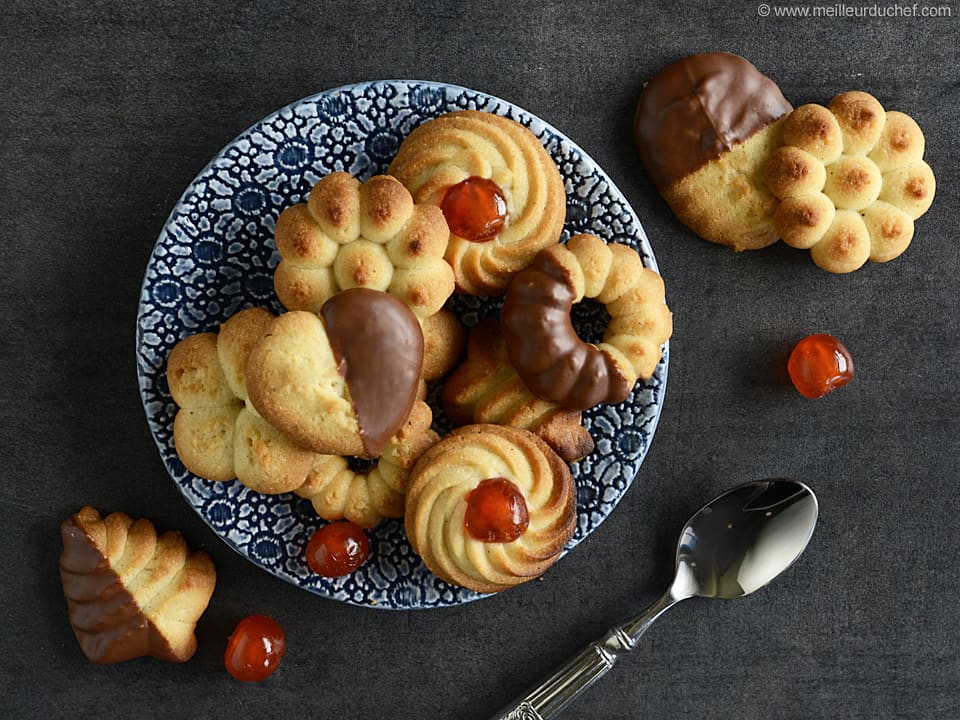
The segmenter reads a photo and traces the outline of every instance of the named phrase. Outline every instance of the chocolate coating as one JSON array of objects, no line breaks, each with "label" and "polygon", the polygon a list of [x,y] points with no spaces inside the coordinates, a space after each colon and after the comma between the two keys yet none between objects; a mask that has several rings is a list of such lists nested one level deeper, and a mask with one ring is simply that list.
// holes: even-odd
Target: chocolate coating
[{"label": "chocolate coating", "polygon": [[632,388],[610,355],[594,345],[582,341],[577,335],[570,318],[570,312],[576,298],[574,283],[567,270],[546,253],[540,252],[529,266],[515,275],[506,293],[501,319],[510,361],[531,392],[543,399],[573,410],[583,410],[603,402],[617,403],[627,398]]},{"label": "chocolate coating", "polygon": [[635,139],[644,167],[661,192],[770,124],[793,109],[777,85],[742,57],[728,53],[707,53],[684,57],[662,70],[644,88],[638,101],[635,117]]},{"label": "chocolate coating", "polygon": [[352,288],[336,294],[324,303],[320,312],[339,370],[345,378],[358,419],[363,447],[371,457],[378,457],[389,440],[404,424],[416,399],[423,362],[424,347],[422,331],[416,316],[404,303],[387,293],[365,288]]},{"label": "chocolate coating", "polygon": [[61,580],[68,607],[70,621],[83,653],[91,661],[98,664],[111,664],[147,655],[171,662],[180,662],[167,641],[144,615],[133,597],[123,586],[119,577],[85,532],[71,516],[61,525],[61,532],[64,546],[60,561]]}]

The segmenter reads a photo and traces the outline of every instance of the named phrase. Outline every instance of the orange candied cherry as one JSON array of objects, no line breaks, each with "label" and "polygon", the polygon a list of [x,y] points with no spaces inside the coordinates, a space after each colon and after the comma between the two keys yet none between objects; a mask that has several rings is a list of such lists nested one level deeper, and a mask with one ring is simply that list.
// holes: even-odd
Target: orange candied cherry
[{"label": "orange candied cherry", "polygon": [[465,529],[471,537],[484,542],[507,543],[517,539],[529,526],[529,514],[524,497],[515,484],[503,477],[483,479],[466,497],[467,506],[464,518]]},{"label": "orange candied cherry", "polygon": [[351,521],[344,520],[330,523],[318,529],[309,540],[306,549],[306,561],[313,571],[324,577],[339,577],[351,573],[363,564],[370,555],[370,542],[364,530]]},{"label": "orange candied cherry", "polygon": [[285,633],[279,624],[271,618],[261,615],[252,615],[242,620],[229,637],[225,654],[225,667],[230,674],[237,679],[246,682],[258,682],[272,674],[278,666],[286,650]]},{"label": "orange candied cherry", "polygon": [[477,176],[471,176],[448,188],[441,203],[441,209],[447,221],[451,233],[472,242],[485,242],[493,239],[500,231],[506,222],[507,212],[507,203],[502,191],[498,185],[491,180]]},{"label": "orange candied cherry", "polygon": [[847,348],[834,336],[827,334],[816,334],[805,337],[795,346],[788,360],[788,373],[797,390],[807,398],[818,398],[850,382],[854,375],[854,367],[852,357]]}]

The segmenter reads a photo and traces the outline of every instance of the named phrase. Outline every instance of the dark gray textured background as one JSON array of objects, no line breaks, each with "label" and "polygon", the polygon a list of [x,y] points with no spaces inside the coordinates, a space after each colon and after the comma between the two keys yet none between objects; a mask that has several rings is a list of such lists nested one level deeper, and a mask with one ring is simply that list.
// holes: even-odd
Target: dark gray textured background
[{"label": "dark gray textured background", "polygon": [[[736,481],[789,474],[812,484],[821,499],[821,524],[802,560],[773,586],[740,602],[692,601],[674,610],[649,632],[641,647],[568,712],[570,718],[960,718],[960,621],[957,523],[960,245],[957,234],[960,6],[945,19],[761,19],[754,1],[645,6],[632,2],[222,3],[14,2],[0,10],[0,293],[2,568],[3,650],[0,654],[0,717],[484,718],[618,620],[652,601],[668,583],[676,534],[690,511]],[[194,176],[223,145],[256,120],[300,97],[351,82],[378,78],[430,79],[464,85],[513,101],[568,134],[610,174],[641,216],[664,276],[675,321],[666,403],[655,440],[633,488],[603,526],[541,581],[458,609],[395,613],[356,608],[314,597],[260,571],[223,545],[186,504],[166,474],[144,420],[135,382],[134,323],[142,272],[167,213]],[[631,110],[644,80],[682,54],[722,49],[742,54],[777,81],[793,104],[829,101],[838,91],[863,89],[919,120],[938,182],[937,198],[904,257],[839,277],[821,272],[804,253],[781,245],[743,256],[702,242],[677,223],[639,167],[631,139]],[[200,651],[183,667],[145,660],[98,668],[83,660],[69,627],[58,577],[59,523],[84,504],[152,518],[161,529],[181,529],[192,546],[210,551],[218,568],[218,588],[198,628]],[[858,370],[853,384],[819,401],[804,400],[786,384],[785,358],[794,341],[811,332],[834,332],[851,348]],[[237,684],[222,668],[224,638],[249,613],[271,613],[286,629],[290,648],[278,673],[260,685]]]}]

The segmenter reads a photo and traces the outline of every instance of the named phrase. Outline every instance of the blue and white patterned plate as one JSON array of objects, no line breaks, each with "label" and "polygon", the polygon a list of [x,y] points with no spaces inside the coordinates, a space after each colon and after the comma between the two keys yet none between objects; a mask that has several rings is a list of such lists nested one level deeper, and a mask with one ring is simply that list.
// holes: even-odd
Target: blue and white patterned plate
[{"label": "blue and white patterned plate", "polygon": [[[213,483],[187,473],[175,452],[171,431],[176,410],[165,379],[166,358],[174,345],[189,334],[217,330],[220,324],[244,307],[263,306],[279,313],[282,309],[273,292],[272,273],[279,260],[273,239],[274,221],[285,207],[304,200],[312,185],[329,172],[345,169],[363,180],[385,171],[403,138],[421,122],[456,109],[477,109],[511,117],[531,129],[556,161],[566,184],[567,212],[564,239],[584,230],[637,248],[647,266],[656,269],[655,259],[637,216],[619,190],[587,154],[553,127],[509,102],[466,88],[431,82],[376,81],[330,90],[291,104],[259,122],[226,146],[188,187],[163,228],[146,269],[137,319],[137,351],[139,386],[147,420],[169,473],[190,505],[228,545],[260,567],[315,594],[362,606],[397,609],[441,607],[464,603],[484,596],[444,583],[429,573],[407,544],[401,521],[386,521],[371,533],[373,557],[348,578],[328,579],[313,575],[303,559],[303,547],[321,522],[308,502],[291,495],[265,496],[244,488],[239,482]],[[585,423],[596,441],[596,451],[572,467],[578,486],[578,527],[567,551],[586,537],[609,515],[633,481],[651,441],[660,414],[667,378],[667,347],[654,377],[619,405],[597,407],[585,413]],[[601,336],[605,311],[585,303],[574,313],[578,331],[587,340]],[[493,301],[457,297],[452,305],[468,325],[497,306]]]}]

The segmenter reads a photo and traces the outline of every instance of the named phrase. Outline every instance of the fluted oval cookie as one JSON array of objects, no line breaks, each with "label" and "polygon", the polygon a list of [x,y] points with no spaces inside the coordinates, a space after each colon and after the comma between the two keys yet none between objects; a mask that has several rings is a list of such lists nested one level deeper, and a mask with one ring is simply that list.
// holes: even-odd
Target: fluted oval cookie
[{"label": "fluted oval cookie", "polygon": [[590,434],[582,424],[582,412],[565,408],[537,397],[525,385],[510,362],[505,341],[498,317],[487,317],[469,331],[466,359],[444,383],[441,395],[442,406],[449,419],[456,425],[477,424],[496,424],[516,427],[534,432],[567,462],[578,460],[594,450],[594,442]]},{"label": "fluted oval cookie", "polygon": [[92,507],[84,507],[61,525],[63,548],[60,560],[60,572],[71,623],[84,655],[95,664],[110,664],[147,655],[170,662],[181,663],[193,656],[197,646],[194,628],[207,606],[216,582],[216,573],[210,557],[205,552],[190,552],[182,536],[176,532],[158,533],[148,519],[134,520],[125,514],[117,512],[104,517]]},{"label": "fluted oval cookie", "polygon": [[402,143],[389,169],[411,192],[416,202],[442,207],[449,190],[470,179],[492,181],[501,193],[505,208],[504,224],[494,235],[474,241],[451,232],[445,258],[454,270],[457,289],[468,294],[491,295],[502,293],[512,275],[527,264],[538,251],[559,241],[565,216],[566,197],[559,169],[535,135],[514,120],[485,112],[465,110],[445,114],[416,127]]},{"label": "fluted oval cookie", "polygon": [[637,103],[634,126],[637,147],[645,169],[676,216],[703,239],[742,251],[766,247],[778,240],[772,217],[777,203],[765,185],[764,170],[767,159],[780,142],[779,119],[792,109],[776,84],[745,59],[729,53],[706,53],[684,57],[662,70],[644,87]]},{"label": "fluted oval cookie", "polygon": [[[492,425],[471,425],[454,430],[426,452],[413,468],[406,500],[405,527],[410,544],[433,573],[444,580],[483,593],[499,592],[542,575],[558,558],[575,531],[575,486],[569,468],[539,437],[522,429]],[[484,507],[477,508],[477,494],[486,481],[499,485],[498,489],[509,492],[508,503],[511,517],[525,518],[525,523],[516,523],[508,538],[479,537],[478,526],[483,524]],[[493,514],[497,514],[499,500],[494,499]]]},{"label": "fluted oval cookie", "polygon": [[[572,410],[583,410],[603,402],[614,403],[626,400],[638,379],[650,379],[662,355],[662,346],[672,334],[672,315],[665,302],[664,280],[654,271],[644,266],[638,252],[623,244],[608,244],[593,234],[579,234],[566,244],[547,248],[513,278],[504,301],[501,318],[509,359],[526,386],[538,397]],[[595,345],[579,339],[570,317],[572,306],[587,297],[602,302],[610,317],[602,342]]]},{"label": "fluted oval cookie", "polygon": [[267,420],[303,447],[322,454],[377,458],[390,438],[403,426],[416,399],[423,365],[423,335],[416,317],[408,307],[388,293],[364,288],[353,288],[334,295],[321,307],[319,315],[305,311],[291,311],[275,319],[250,354],[245,377],[251,404]]},{"label": "fluted oval cookie", "polygon": [[935,194],[935,178],[923,158],[925,139],[916,121],[901,112],[885,111],[878,100],[865,92],[851,91],[836,96],[827,107],[811,103],[797,108],[783,120],[783,145],[768,158],[766,173],[768,186],[780,202],[773,218],[779,235],[791,247],[810,250],[813,261],[828,272],[845,273],[858,269],[868,261],[886,262],[900,256],[912,241],[915,220],[928,210]]}]

